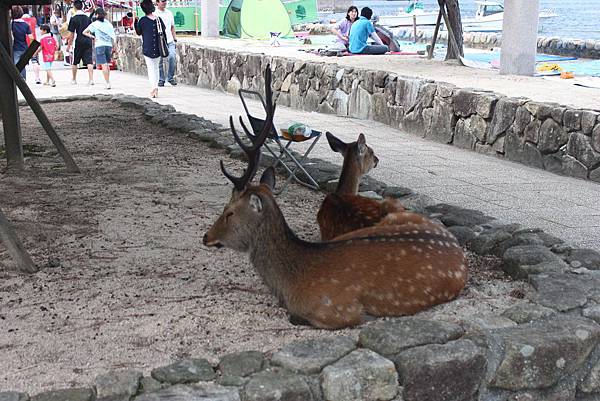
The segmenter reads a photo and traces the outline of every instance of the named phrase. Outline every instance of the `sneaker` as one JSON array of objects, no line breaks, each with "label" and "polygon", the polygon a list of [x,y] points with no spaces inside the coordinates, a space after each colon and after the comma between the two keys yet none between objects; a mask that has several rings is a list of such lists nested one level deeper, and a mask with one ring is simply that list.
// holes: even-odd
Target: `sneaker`
[{"label": "sneaker", "polygon": [[105,84],[105,89],[109,90],[110,88],[111,90],[111,85],[109,82]]},{"label": "sneaker", "polygon": [[164,87],[165,82],[164,84],[164,82],[159,82],[158,85],[160,87]]},{"label": "sneaker", "polygon": [[77,85],[77,81],[73,79],[72,81],[71,79],[71,84],[73,85]]},{"label": "sneaker", "polygon": [[48,82],[44,82],[43,85],[45,86],[49,86],[50,84],[50,82],[46,81]]},{"label": "sneaker", "polygon": [[88,81],[88,86],[93,86],[94,85],[94,81],[93,80],[89,80],[91,81]]},{"label": "sneaker", "polygon": [[176,86],[177,84],[177,82],[173,79],[174,80],[170,80],[169,82],[171,86]]},{"label": "sneaker", "polygon": [[37,84],[42,84],[41,80],[40,79],[36,79],[35,82]]},{"label": "sneaker", "polygon": [[52,86],[50,87],[56,87],[56,82],[53,80],[52,80],[50,85]]}]

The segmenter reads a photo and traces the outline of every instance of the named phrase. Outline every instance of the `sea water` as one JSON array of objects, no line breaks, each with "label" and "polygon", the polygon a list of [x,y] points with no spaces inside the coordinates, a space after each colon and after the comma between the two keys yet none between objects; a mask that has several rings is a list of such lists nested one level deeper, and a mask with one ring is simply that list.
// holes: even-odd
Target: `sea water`
[{"label": "sea water", "polygon": [[[559,16],[540,20],[539,29],[539,35],[548,37],[553,36],[562,38],[589,39],[600,40],[600,0],[579,0],[575,1],[559,0],[540,0],[540,10],[554,10]],[[393,14],[407,6],[408,1],[372,0],[357,0],[353,3],[359,8],[366,6],[371,7],[376,15]],[[474,0],[459,0],[462,18],[474,18],[477,6]],[[437,0],[422,0],[426,11],[439,9]],[[343,18],[345,14],[336,14],[328,17]]]}]

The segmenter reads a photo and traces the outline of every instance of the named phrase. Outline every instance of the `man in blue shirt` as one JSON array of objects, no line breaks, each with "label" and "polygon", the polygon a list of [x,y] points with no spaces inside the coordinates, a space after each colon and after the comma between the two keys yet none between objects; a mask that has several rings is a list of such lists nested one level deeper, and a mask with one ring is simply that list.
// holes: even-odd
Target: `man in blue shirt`
[{"label": "man in blue shirt", "polygon": [[[360,18],[353,23],[350,31],[349,40],[349,52],[357,54],[384,54],[389,51],[388,46],[384,45],[380,38],[376,33],[374,28],[370,20],[373,13],[369,7],[362,8]],[[377,44],[375,45],[368,45],[367,41],[370,36]]]}]

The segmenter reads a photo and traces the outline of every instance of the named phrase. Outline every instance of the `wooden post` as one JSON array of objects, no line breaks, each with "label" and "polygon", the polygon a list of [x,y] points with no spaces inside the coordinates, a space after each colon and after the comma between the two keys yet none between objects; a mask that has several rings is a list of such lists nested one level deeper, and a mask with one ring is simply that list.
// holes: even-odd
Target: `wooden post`
[{"label": "wooden post", "polygon": [[13,64],[7,51],[4,46],[0,45],[0,63],[7,74],[0,74],[9,76],[16,83],[27,102],[63,159],[66,165],[67,171],[77,173],[81,172],[75,162],[65,147],[39,103]]},{"label": "wooden post", "polygon": [[443,16],[441,5],[440,7],[440,11],[439,11],[432,39],[432,42],[428,52],[428,59],[434,58],[433,57],[433,55],[438,36],[442,18],[442,14]]},{"label": "wooden post", "polygon": [[21,57],[16,64],[16,67],[19,72],[23,70],[29,63],[30,60],[38,49],[39,49],[40,45],[40,43],[35,39],[31,41],[31,42],[24,54]]},{"label": "wooden post", "polygon": [[417,43],[417,19],[416,15],[413,15],[413,29],[414,39],[414,43]]},{"label": "wooden post", "polygon": [[456,39],[445,9],[445,0],[439,0],[442,8],[441,9],[442,14],[448,33],[448,43],[449,47],[453,47],[454,51],[457,56],[458,63],[462,65],[462,61],[460,60],[460,56],[462,56],[461,51],[460,53],[459,47],[456,41]]},{"label": "wooden post", "polygon": [[[3,123],[3,127],[6,151],[7,165],[9,169],[21,170],[24,166],[18,102],[15,84],[8,72],[4,73],[0,69],[0,104]],[[12,65],[12,39],[10,28],[10,14],[9,16],[10,5],[0,2],[0,47],[11,50],[7,55]]]},{"label": "wooden post", "polygon": [[21,242],[17,238],[8,221],[0,208],[0,240],[6,247],[8,252],[16,263],[19,271],[26,273],[34,273],[38,271],[29,255],[24,248]]}]

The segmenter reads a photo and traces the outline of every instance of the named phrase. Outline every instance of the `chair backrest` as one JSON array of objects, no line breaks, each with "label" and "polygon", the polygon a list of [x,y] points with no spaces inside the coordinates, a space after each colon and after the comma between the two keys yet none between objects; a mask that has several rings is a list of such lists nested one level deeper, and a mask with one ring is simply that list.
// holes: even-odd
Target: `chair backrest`
[{"label": "chair backrest", "polygon": [[[265,120],[251,115],[245,99],[243,95],[252,95],[257,97],[260,101],[266,113],[266,105],[263,96],[259,92],[243,89],[239,89],[238,94],[240,98],[248,119],[250,123],[253,133],[256,134],[260,132],[265,122]],[[273,125],[269,138],[277,138],[278,134],[275,125]]]}]

